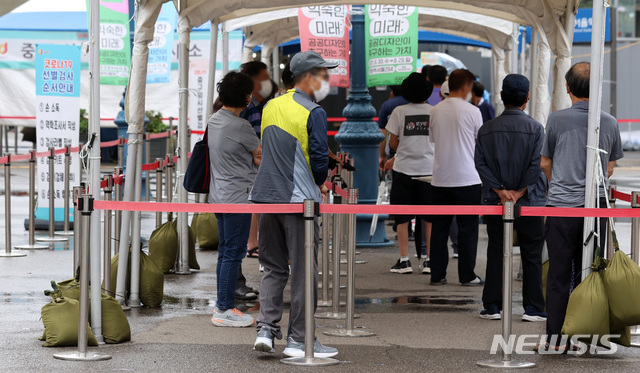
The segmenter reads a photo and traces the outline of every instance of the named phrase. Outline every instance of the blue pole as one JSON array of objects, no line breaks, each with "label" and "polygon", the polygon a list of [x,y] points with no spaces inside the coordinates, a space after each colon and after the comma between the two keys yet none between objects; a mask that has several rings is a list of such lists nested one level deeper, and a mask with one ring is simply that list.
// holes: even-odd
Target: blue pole
[{"label": "blue pole", "polygon": [[[379,144],[384,138],[376,122],[372,121],[377,112],[371,103],[371,97],[367,88],[366,77],[364,13],[364,6],[357,5],[352,7],[352,42],[351,65],[351,88],[348,95],[347,104],[342,113],[346,118],[335,138],[340,145],[343,152],[348,152],[355,161],[354,186],[359,192],[359,204],[376,204],[379,184],[378,151]],[[357,218],[356,231],[356,245],[360,247],[376,247],[389,246],[394,243],[386,237],[385,222],[389,215],[379,215],[376,232],[371,241],[369,235],[372,217],[370,214],[358,214]]]}]

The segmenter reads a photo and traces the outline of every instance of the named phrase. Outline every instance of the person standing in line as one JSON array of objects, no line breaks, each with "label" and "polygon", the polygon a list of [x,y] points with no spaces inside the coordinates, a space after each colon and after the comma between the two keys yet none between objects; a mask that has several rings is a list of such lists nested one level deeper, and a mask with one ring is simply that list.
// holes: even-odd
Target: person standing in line
[{"label": "person standing in line", "polygon": [[[469,103],[475,76],[468,70],[461,69],[453,71],[448,81],[450,93],[448,98],[434,107],[431,112],[430,139],[435,145],[432,185],[432,203],[439,205],[477,205],[481,199],[481,180],[475,168],[474,158],[475,144],[478,131],[482,124],[482,117],[478,108]],[[459,215],[456,217],[458,225],[458,275],[461,285],[483,285],[484,281],[474,273],[474,268],[476,263],[479,216]],[[447,283],[446,274],[449,259],[447,247],[448,235],[453,216],[432,216],[431,257],[431,285],[442,285]]]},{"label": "person standing in line", "polygon": [[389,99],[382,104],[379,111],[378,124],[384,137],[383,141],[379,144],[379,166],[380,170],[384,171],[386,160],[393,158],[392,156],[393,150],[389,149],[388,142],[388,133],[386,127],[392,112],[399,106],[408,104],[409,102],[403,96],[401,92],[401,85],[394,85],[390,87],[391,90]]},{"label": "person standing in line", "polygon": [[485,90],[484,86],[481,82],[477,81],[473,84],[472,98],[470,102],[479,108],[482,114],[483,120],[483,124],[495,117],[495,110],[492,105],[483,98]]},{"label": "person standing in line", "polygon": [[[390,200],[391,204],[402,205],[429,205],[430,184],[416,178],[432,176],[434,151],[433,145],[429,140],[429,116],[432,106],[424,102],[431,94],[432,86],[420,73],[412,73],[403,81],[401,89],[404,97],[409,103],[398,107],[392,112],[386,128],[390,135],[389,146],[396,151],[393,164]],[[408,255],[409,225],[412,219],[411,215],[398,215],[394,217],[397,229],[400,257],[395,265],[391,268],[389,272],[404,274],[413,272]],[[422,247],[422,229],[416,229],[415,244],[418,249]],[[431,273],[426,259],[423,268],[423,274]],[[431,224],[427,222],[425,235],[430,238]],[[416,216],[416,225],[421,224],[421,220],[428,220],[424,217]]]},{"label": "person standing in line", "polygon": [[[296,54],[291,60],[290,68],[295,80],[295,88],[269,102],[263,113],[262,125],[263,159],[249,198],[254,203],[301,203],[308,198],[320,203],[328,190],[324,185],[328,170],[327,114],[317,102],[322,101],[328,94],[330,89],[328,69],[338,67],[335,63],[326,62],[315,50]],[[303,357],[305,352],[305,279],[304,220],[302,214],[260,214],[260,263],[264,268],[260,297],[260,313],[257,325],[257,337],[253,347],[255,351],[274,352],[274,338],[282,339],[280,326],[284,305],[284,290],[291,276],[291,306],[285,355],[292,357]],[[325,346],[316,339],[314,345],[314,356],[319,357],[332,357],[338,353],[337,349]],[[318,237],[319,226],[316,218],[314,250],[317,263]],[[314,279],[314,305],[317,304],[317,264]]]},{"label": "person standing in line", "polygon": [[[586,167],[594,167],[587,164],[587,152],[594,151],[587,149],[589,105],[590,63],[581,62],[572,66],[565,76],[567,91],[573,104],[570,108],[552,113],[547,122],[545,141],[542,150],[541,166],[549,181],[549,188],[547,206],[552,207],[583,207],[585,203]],[[584,218],[562,217],[548,217],[546,221],[546,241],[549,254],[549,265],[546,294],[547,304],[547,345],[543,348],[553,348],[557,350],[566,350],[567,346],[561,346],[561,332],[564,321],[572,283],[576,286],[581,280],[582,262]],[[604,175],[605,187],[598,190],[601,206],[606,207],[606,196],[604,191],[609,185],[609,177],[613,174],[615,162],[624,157],[618,124],[616,118],[604,112],[600,112],[599,148],[605,151],[599,154]],[[606,235],[600,234],[600,246],[605,247]],[[604,218],[600,220],[600,228],[605,229],[608,219]]]},{"label": "person standing in line", "polygon": [[[509,200],[519,206],[544,206],[546,202],[546,179],[540,167],[540,154],[544,140],[544,127],[524,113],[529,99],[529,80],[522,75],[512,74],[506,76],[503,82],[501,96],[505,106],[504,112],[498,117],[485,123],[479,130],[475,150],[475,165],[482,181],[483,199],[482,203],[486,205],[503,204]],[[525,310],[522,320],[532,322],[546,321],[547,315],[544,311],[544,300],[542,290],[542,251],[544,243],[544,218],[536,216],[515,218],[514,227],[519,239],[523,269],[523,305]],[[486,215],[484,219],[488,236],[486,279],[482,298],[485,309],[481,313],[480,317],[484,319],[497,320],[501,319],[503,275],[503,263],[504,223],[501,216]],[[474,84],[474,92],[478,86]]]},{"label": "person standing in line", "polygon": [[430,66],[427,72],[427,76],[429,81],[433,86],[433,90],[431,96],[427,99],[427,103],[434,106],[441,102],[443,99],[440,93],[442,86],[447,80],[448,73],[447,69],[443,66],[439,65]]},{"label": "person standing in line", "polygon": [[[261,145],[249,122],[239,116],[250,102],[253,85],[252,79],[245,74],[237,72],[229,72],[218,84],[217,88],[222,108],[212,115],[208,123],[208,144],[211,167],[211,175],[209,203],[248,203],[248,197],[261,161]],[[254,325],[255,321],[252,316],[243,314],[235,306],[234,294],[240,265],[246,254],[246,248],[251,220],[251,214],[216,213],[220,243],[218,248],[217,277],[217,300],[211,322],[216,326],[243,327]]]}]

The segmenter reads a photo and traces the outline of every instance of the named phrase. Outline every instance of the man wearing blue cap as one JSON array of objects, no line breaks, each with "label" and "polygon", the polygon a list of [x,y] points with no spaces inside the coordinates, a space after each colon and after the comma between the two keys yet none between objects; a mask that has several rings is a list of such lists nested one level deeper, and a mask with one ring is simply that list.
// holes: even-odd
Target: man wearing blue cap
[{"label": "man wearing blue cap", "polygon": [[[315,51],[297,53],[290,61],[290,68],[294,78],[295,87],[283,95],[270,101],[264,108],[261,125],[263,150],[262,161],[248,200],[257,203],[300,203],[309,198],[321,203],[328,190],[324,185],[328,170],[327,114],[318,103],[327,96],[330,89],[328,68],[337,68],[337,64],[326,61]],[[283,292],[291,276],[291,304],[286,348],[284,354],[291,357],[303,357],[305,350],[305,285],[304,219],[302,214],[261,214],[259,220],[259,260],[264,269],[260,294],[260,314],[257,321],[257,338],[254,344],[254,350],[264,352],[274,352],[274,338],[282,338],[280,326],[284,305]],[[332,357],[338,353],[337,349],[324,346],[316,340],[314,344],[314,356],[319,357]],[[316,221],[316,240],[314,244],[317,263],[318,226]],[[317,289],[317,276],[314,276],[314,289]],[[317,290],[313,295],[317,299]]]},{"label": "man wearing blue cap", "polygon": [[[544,129],[542,125],[524,113],[529,97],[529,80],[522,75],[512,74],[504,78],[501,95],[505,108],[504,112],[498,117],[485,123],[479,130],[475,150],[475,164],[483,185],[482,203],[489,206],[511,201],[521,206],[544,206],[546,202],[546,179],[540,165],[541,157],[540,153],[544,142]],[[523,304],[525,311],[522,321],[545,321],[547,316],[544,310],[544,300],[542,291],[541,274],[542,267],[541,256],[544,243],[544,217],[517,217],[514,223],[520,245],[523,268]],[[479,316],[484,319],[497,320],[501,319],[500,311],[502,304],[503,250],[503,222],[501,216],[484,216],[488,235],[486,278],[483,293],[484,309]]]}]

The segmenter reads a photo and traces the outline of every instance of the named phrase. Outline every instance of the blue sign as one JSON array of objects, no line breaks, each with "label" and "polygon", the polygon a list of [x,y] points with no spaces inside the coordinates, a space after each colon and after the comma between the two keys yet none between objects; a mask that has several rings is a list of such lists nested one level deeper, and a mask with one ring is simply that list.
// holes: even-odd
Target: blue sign
[{"label": "blue sign", "polygon": [[80,73],[81,69],[80,46],[66,45],[42,44],[38,44],[36,48],[36,96],[80,97]]},{"label": "blue sign", "polygon": [[172,64],[172,55],[174,36],[174,32],[177,22],[177,14],[173,2],[166,2],[162,7],[157,21],[155,25],[154,38],[149,45],[149,54],[147,76],[147,83],[168,83],[170,80],[170,76]]},{"label": "blue sign", "polygon": [[[592,35],[592,8],[579,8],[576,17],[576,24],[574,30],[574,43],[591,43]],[[607,8],[605,18],[605,42],[611,42],[611,37],[610,9]]]}]

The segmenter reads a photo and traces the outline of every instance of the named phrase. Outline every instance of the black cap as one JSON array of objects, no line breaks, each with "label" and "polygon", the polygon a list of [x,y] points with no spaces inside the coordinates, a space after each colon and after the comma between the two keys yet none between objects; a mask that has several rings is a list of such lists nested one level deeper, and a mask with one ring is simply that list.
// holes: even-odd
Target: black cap
[{"label": "black cap", "polygon": [[317,67],[322,67],[331,69],[337,67],[339,63],[334,63],[326,61],[320,54],[314,51],[306,51],[304,52],[300,52],[293,56],[290,62],[290,67],[292,74],[296,77],[305,72]]},{"label": "black cap", "polygon": [[507,94],[515,94],[519,96],[525,96],[529,94],[530,88],[530,82],[525,76],[517,74],[509,74],[504,78],[502,87],[502,91]]},{"label": "black cap", "polygon": [[404,79],[401,86],[401,91],[403,98],[412,103],[424,103],[430,96],[433,90],[433,85],[425,79],[424,75],[420,73],[414,72]]}]

